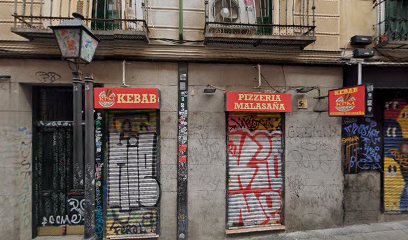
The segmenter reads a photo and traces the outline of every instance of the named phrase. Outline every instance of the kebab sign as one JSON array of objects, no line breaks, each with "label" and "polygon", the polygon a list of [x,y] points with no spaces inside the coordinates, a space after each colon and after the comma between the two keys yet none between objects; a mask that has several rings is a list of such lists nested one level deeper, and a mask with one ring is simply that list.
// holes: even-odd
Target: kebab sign
[{"label": "kebab sign", "polygon": [[95,109],[159,109],[159,90],[156,88],[95,88],[94,97]]},{"label": "kebab sign", "polygon": [[373,85],[360,85],[346,88],[331,90],[329,92],[329,116],[337,117],[350,116],[372,116],[373,108]]}]

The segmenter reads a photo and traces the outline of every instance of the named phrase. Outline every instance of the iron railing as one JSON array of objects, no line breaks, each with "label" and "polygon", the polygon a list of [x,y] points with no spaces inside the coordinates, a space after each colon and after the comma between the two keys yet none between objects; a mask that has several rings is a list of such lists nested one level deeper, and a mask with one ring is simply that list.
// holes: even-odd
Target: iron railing
[{"label": "iron railing", "polygon": [[24,29],[43,30],[47,29],[51,26],[57,25],[66,19],[70,19],[73,12],[78,12],[83,15],[85,24],[93,30],[103,30],[108,31],[119,30],[123,30],[127,32],[148,32],[148,28],[146,23],[148,15],[144,3],[140,4],[142,1],[135,1],[139,5],[129,6],[122,6],[122,1],[118,0],[31,0],[15,0],[14,4],[14,27],[18,29]]},{"label": "iron railing", "polygon": [[407,42],[405,43],[408,44],[408,1],[404,0],[374,0],[374,5],[377,9],[378,16],[377,31],[377,42],[379,46],[384,46],[390,43],[395,43],[399,45],[403,42]]},{"label": "iron railing", "polygon": [[[205,0],[206,12],[205,34],[229,34],[255,37],[279,36],[283,38],[298,37],[314,37],[315,33],[315,0]],[[219,12],[219,7],[226,4],[229,13],[236,17],[224,18]]]}]

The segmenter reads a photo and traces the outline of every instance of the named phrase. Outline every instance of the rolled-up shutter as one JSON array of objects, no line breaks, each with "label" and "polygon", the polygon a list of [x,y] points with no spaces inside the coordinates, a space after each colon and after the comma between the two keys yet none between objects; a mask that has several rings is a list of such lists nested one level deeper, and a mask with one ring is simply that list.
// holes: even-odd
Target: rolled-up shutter
[{"label": "rolled-up shutter", "polygon": [[394,99],[385,103],[383,136],[384,136],[384,204],[386,212],[408,212],[408,108],[407,99]]},{"label": "rolled-up shutter", "polygon": [[107,185],[108,189],[107,198],[106,230],[108,238],[128,238],[133,235],[148,234],[157,234],[158,229],[160,188],[158,179],[159,175],[159,167],[157,155],[158,151],[157,114],[156,111],[139,111],[135,112],[115,112],[109,114],[108,151]]},{"label": "rolled-up shutter", "polygon": [[283,162],[282,157],[283,151],[282,118],[280,114],[230,114],[228,117],[227,129],[228,143],[228,164],[227,229],[234,229],[277,226],[283,225]]}]

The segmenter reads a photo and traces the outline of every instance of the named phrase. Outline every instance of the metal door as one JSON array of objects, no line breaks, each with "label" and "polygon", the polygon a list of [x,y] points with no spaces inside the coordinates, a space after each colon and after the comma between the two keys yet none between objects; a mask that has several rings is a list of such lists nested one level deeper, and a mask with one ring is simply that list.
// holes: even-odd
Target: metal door
[{"label": "metal door", "polygon": [[264,227],[283,224],[283,175],[283,141],[282,118],[281,114],[230,114],[227,119],[228,157],[227,216],[227,229],[243,228]]},{"label": "metal door", "polygon": [[132,235],[146,234],[150,234],[154,235],[158,233],[159,215],[159,198],[160,196],[158,150],[158,117],[156,111],[145,111],[119,112],[110,112],[108,116],[108,158],[107,181],[108,188],[107,199],[106,230],[108,238],[132,237]]},{"label": "metal door", "polygon": [[83,231],[83,227],[77,225],[83,225],[84,221],[83,194],[83,166],[79,166],[73,162],[72,149],[73,136],[72,127],[72,88],[60,87],[40,87],[34,89],[33,94],[34,116],[33,127],[34,131],[33,138],[33,147],[34,151],[33,158],[33,236],[40,235],[50,235],[81,234]]},{"label": "metal door", "polygon": [[383,135],[384,137],[384,204],[386,212],[408,212],[408,103],[408,99],[401,98],[388,101],[385,102]]}]

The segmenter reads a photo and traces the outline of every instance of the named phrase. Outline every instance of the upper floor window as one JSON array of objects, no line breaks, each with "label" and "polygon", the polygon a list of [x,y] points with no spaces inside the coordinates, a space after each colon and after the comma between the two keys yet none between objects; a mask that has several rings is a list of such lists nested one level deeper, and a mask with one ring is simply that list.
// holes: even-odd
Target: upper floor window
[{"label": "upper floor window", "polygon": [[408,0],[387,0],[384,4],[384,14],[382,15],[383,19],[383,24],[381,24],[383,27],[382,32],[384,37],[389,38],[386,40],[395,41],[408,41]]}]

